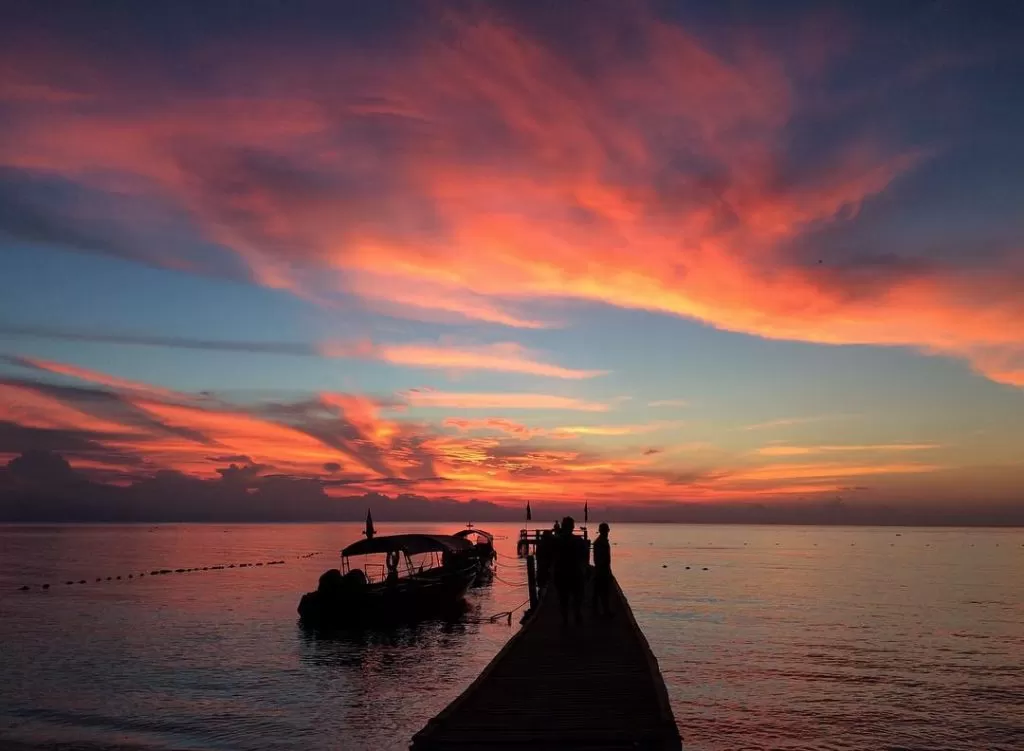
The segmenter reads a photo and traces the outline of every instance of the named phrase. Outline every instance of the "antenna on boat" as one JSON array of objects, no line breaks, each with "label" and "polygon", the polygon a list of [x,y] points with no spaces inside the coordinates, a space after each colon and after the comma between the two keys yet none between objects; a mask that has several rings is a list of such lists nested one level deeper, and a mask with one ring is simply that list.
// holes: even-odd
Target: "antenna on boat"
[{"label": "antenna on boat", "polygon": [[364,533],[367,539],[371,539],[375,536],[375,531],[374,527],[371,513],[368,507],[366,517],[366,521]]}]

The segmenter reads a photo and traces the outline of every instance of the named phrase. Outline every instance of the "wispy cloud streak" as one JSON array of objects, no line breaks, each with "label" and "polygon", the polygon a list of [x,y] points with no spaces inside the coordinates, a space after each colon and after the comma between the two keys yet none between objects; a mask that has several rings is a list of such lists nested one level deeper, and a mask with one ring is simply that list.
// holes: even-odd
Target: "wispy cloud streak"
[{"label": "wispy cloud streak", "polygon": [[[987,256],[984,264],[925,255],[883,236],[878,252],[848,252],[817,239],[822,228],[839,229],[935,155],[934,148],[846,126],[809,161],[794,154],[792,125],[806,103],[800,82],[825,73],[818,40],[797,38],[787,54],[760,42],[756,33],[725,35],[713,46],[645,8],[582,16],[572,45],[560,44],[495,8],[423,18],[421,29],[389,39],[388,52],[311,44],[300,49],[271,34],[236,37],[176,55],[174,71],[154,58],[128,66],[81,53],[74,40],[26,37],[3,52],[5,121],[0,132],[0,163],[22,208],[3,217],[5,232],[25,240],[111,253],[182,271],[223,275],[241,259],[251,281],[317,301],[352,295],[410,316],[444,315],[516,327],[543,327],[545,316],[522,313],[537,302],[583,301],[681,316],[760,337],[837,344],[896,345],[963,359],[991,379],[1024,386],[1020,250]],[[152,217],[184,217],[202,252],[163,243],[133,211],[111,209],[112,201]],[[81,193],[83,209],[67,211],[48,202],[41,176]],[[202,70],[206,86],[194,92],[180,84],[179,68]],[[145,98],[137,93],[170,88],[175,96]]]}]

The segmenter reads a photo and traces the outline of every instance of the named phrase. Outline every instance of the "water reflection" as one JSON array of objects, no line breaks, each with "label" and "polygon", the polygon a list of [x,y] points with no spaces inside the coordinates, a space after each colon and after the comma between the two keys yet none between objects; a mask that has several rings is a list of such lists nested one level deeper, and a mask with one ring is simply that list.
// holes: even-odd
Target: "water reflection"
[{"label": "water reflection", "polygon": [[368,661],[378,661],[382,654],[411,652],[415,650],[454,649],[457,640],[465,636],[475,624],[469,624],[460,619],[473,611],[467,604],[461,616],[445,620],[433,620],[387,628],[339,629],[325,629],[312,627],[297,623],[297,633],[300,644],[300,658],[304,663],[322,667],[345,667],[358,666]]},{"label": "water reflection", "polygon": [[[0,528],[0,633],[4,679],[0,684],[0,743],[92,740],[102,746],[129,741],[145,748],[222,748],[237,751],[406,748],[411,736],[471,682],[518,627],[476,621],[523,604],[525,572],[514,551],[518,525],[493,525],[500,535],[497,577],[491,585],[469,591],[469,611],[460,620],[430,621],[383,631],[313,633],[298,626],[296,604],[345,544],[359,537],[361,524],[161,527]],[[922,530],[616,525],[612,565],[660,662],[687,748],[714,751],[730,749],[934,747],[954,750],[1017,749],[1024,733],[1019,700],[1024,694],[1024,603],[1020,595],[1024,534],[1021,530]],[[158,569],[278,559],[292,554],[283,566],[213,570],[107,582],[105,577]],[[403,525],[402,531],[452,531],[443,525]],[[31,592],[16,591],[23,582],[35,585]],[[37,585],[60,581],[46,592]]]}]

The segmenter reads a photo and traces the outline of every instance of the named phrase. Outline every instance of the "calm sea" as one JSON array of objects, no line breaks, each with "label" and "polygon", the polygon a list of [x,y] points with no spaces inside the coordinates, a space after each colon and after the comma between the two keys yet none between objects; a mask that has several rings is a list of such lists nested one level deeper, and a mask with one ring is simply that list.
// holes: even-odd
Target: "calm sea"
[{"label": "calm sea", "polygon": [[[429,624],[392,633],[330,639],[311,637],[299,628],[294,611],[299,598],[336,559],[338,548],[359,537],[360,525],[0,526],[0,747],[49,747],[69,742],[155,749],[404,749],[413,733],[463,689],[519,627],[502,623]],[[1024,749],[1024,530],[614,525],[613,566],[662,668],[687,749]],[[526,596],[524,565],[513,558],[517,525],[497,523],[500,580],[471,594],[471,616],[486,616],[521,605]],[[154,570],[281,560],[285,565],[137,577]],[[379,524],[379,531],[453,531],[453,526]]]}]

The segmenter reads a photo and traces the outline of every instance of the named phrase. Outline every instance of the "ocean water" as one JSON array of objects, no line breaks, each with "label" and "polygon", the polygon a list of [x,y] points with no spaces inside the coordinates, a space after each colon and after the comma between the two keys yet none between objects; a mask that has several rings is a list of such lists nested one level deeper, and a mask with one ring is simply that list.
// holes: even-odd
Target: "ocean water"
[{"label": "ocean water", "polygon": [[[488,525],[499,537],[499,580],[470,594],[470,617],[459,623],[430,623],[386,633],[326,639],[312,636],[298,627],[295,605],[324,569],[336,565],[338,548],[359,537],[359,524],[303,525],[0,526],[0,748],[52,748],[67,744],[152,749],[296,750],[406,748],[411,735],[464,688],[518,628],[517,622],[480,623],[481,618],[518,607],[526,599],[524,564],[513,557],[518,524]],[[779,527],[623,524],[612,527],[614,570],[661,665],[686,749],[1024,749],[1024,530]],[[139,577],[145,571],[282,560],[286,564]],[[450,525],[380,525],[378,531],[454,531]]]}]

